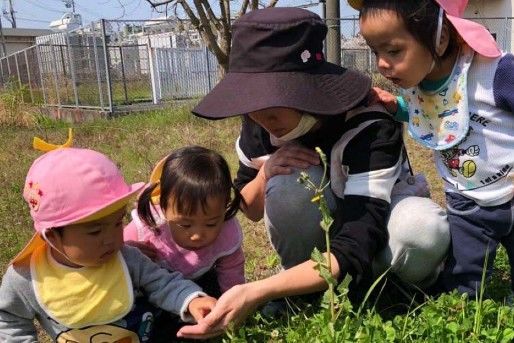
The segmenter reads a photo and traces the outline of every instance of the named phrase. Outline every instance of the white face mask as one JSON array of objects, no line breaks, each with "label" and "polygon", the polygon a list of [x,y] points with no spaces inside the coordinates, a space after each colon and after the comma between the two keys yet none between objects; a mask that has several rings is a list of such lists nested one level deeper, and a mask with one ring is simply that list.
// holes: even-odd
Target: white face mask
[{"label": "white face mask", "polygon": [[297,126],[286,134],[280,137],[276,137],[271,134],[270,135],[271,144],[275,146],[280,146],[284,144],[297,138],[302,136],[311,130],[314,125],[318,122],[318,119],[308,114],[303,113],[301,118]]}]

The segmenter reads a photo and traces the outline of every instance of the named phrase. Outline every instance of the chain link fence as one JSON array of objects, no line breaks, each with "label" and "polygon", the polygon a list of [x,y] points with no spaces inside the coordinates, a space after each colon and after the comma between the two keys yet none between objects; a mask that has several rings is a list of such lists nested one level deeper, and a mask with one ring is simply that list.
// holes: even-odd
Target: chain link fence
[{"label": "chain link fence", "polygon": [[158,99],[201,97],[209,92],[219,80],[220,73],[218,71],[216,57],[206,48],[185,48],[181,49],[165,48],[154,48],[156,79],[158,82],[156,95]]},{"label": "chain link fence", "polygon": [[213,55],[204,48],[199,47],[199,37],[193,32],[184,28],[182,23],[172,20],[152,20],[110,21],[102,20],[72,31],[37,37],[36,45],[0,59],[0,82],[4,88],[15,86],[23,90],[23,101],[50,106],[93,109],[112,112],[118,107],[144,102],[159,102],[163,100],[196,97],[205,94],[217,83],[218,65]]}]

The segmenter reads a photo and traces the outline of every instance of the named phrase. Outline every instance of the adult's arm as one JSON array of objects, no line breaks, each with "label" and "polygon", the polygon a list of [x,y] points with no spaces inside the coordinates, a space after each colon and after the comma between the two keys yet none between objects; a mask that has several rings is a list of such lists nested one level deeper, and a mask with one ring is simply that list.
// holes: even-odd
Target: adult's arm
[{"label": "adult's arm", "polygon": [[264,174],[264,169],[262,166],[255,175],[253,179],[244,185],[244,187],[240,190],[241,194],[245,201],[245,206],[242,207],[242,211],[245,213],[246,217],[253,221],[258,221],[263,218],[264,208],[265,190],[267,181]]},{"label": "adult's arm", "polygon": [[[274,299],[289,296],[311,293],[327,289],[327,282],[319,276],[319,272],[315,269],[315,262],[309,260],[292,268],[283,271],[268,278],[241,285],[234,286],[220,297],[211,313],[194,325],[182,327],[178,333],[178,337],[183,337],[197,339],[203,339],[221,334],[227,328],[229,324],[236,324],[240,323],[260,305]],[[339,266],[335,257],[331,254],[332,268],[332,274],[336,279],[340,273]]]},{"label": "adult's arm", "polygon": [[[356,282],[365,281],[369,282],[372,277],[372,261],[378,252],[385,247],[387,240],[387,221],[390,211],[390,197],[391,191],[400,173],[403,143],[401,124],[393,121],[390,117],[373,123],[354,137],[347,145],[343,155],[343,165],[349,166],[349,173],[344,192],[344,198],[338,212],[339,217],[339,226],[334,228],[334,235],[331,240],[332,252],[336,258],[341,271],[339,278],[343,279],[348,272]],[[356,127],[362,118],[353,117]]]}]

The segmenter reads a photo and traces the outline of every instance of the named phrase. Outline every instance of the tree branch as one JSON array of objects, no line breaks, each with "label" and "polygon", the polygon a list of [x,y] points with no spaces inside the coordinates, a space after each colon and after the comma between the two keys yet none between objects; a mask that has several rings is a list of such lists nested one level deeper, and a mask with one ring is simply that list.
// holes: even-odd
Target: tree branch
[{"label": "tree branch", "polygon": [[278,2],[280,0],[270,0],[270,1],[267,7],[275,7],[275,6]]},{"label": "tree branch", "polygon": [[222,50],[226,51],[227,55],[230,55],[231,39],[232,38],[231,33],[231,19],[230,0],[219,0],[220,9],[222,13],[222,18],[224,18],[223,22],[223,33]]},{"label": "tree branch", "polygon": [[[215,29],[220,30],[222,29],[222,24],[221,26],[220,20],[214,13],[210,4],[207,0],[202,0],[202,5],[205,10],[211,24],[214,25]],[[220,18],[224,18],[223,14]]]},{"label": "tree branch", "polygon": [[147,2],[154,8],[160,7],[160,6],[168,4],[177,0],[167,0],[159,2],[155,2],[155,3],[151,0],[144,0]]},{"label": "tree branch", "polygon": [[246,13],[249,3],[249,0],[244,0],[241,5],[241,7],[238,13],[238,17],[240,17]]},{"label": "tree branch", "polygon": [[[196,25],[192,22],[195,26],[206,43],[211,50],[216,56],[220,64],[226,64],[228,60],[228,56],[225,51],[221,49],[216,37],[213,32],[210,24],[206,14],[203,8],[200,0],[194,0],[193,2],[198,13],[199,21],[197,17]],[[179,0],[183,6],[186,1],[184,0]],[[189,8],[190,12],[192,13],[191,9]],[[185,7],[183,8],[188,12]]]}]

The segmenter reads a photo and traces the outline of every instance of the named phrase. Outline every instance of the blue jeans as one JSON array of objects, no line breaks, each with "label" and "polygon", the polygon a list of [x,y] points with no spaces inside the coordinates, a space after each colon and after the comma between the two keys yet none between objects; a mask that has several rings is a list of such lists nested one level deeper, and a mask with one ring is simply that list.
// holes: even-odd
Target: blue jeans
[{"label": "blue jeans", "polygon": [[472,297],[479,291],[484,267],[487,263],[486,275],[490,277],[497,250],[498,244],[502,244],[506,249],[512,271],[514,260],[513,200],[501,205],[489,207],[482,207],[472,200],[456,193],[446,193],[448,217],[452,241],[451,246],[451,252],[442,275],[443,286],[448,290],[456,289],[461,293],[467,293]]},{"label": "blue jeans", "polygon": [[[373,262],[373,270],[377,275],[389,268],[403,280],[423,287],[432,283],[437,277],[439,272],[438,268],[446,256],[450,238],[445,211],[430,199],[412,196],[392,197],[391,212],[388,224],[389,239],[386,248],[378,253]],[[282,266],[287,269],[310,259],[311,252],[316,247],[321,251],[325,251],[324,234],[319,225],[321,216],[316,205],[310,201],[314,193],[297,182],[300,173],[297,171],[290,175],[278,175],[270,179],[267,184],[265,200],[265,223],[271,243],[281,259]],[[306,171],[314,183],[318,184],[322,174],[322,168],[314,165]],[[328,186],[324,195],[332,212],[336,209],[336,197]]]}]

